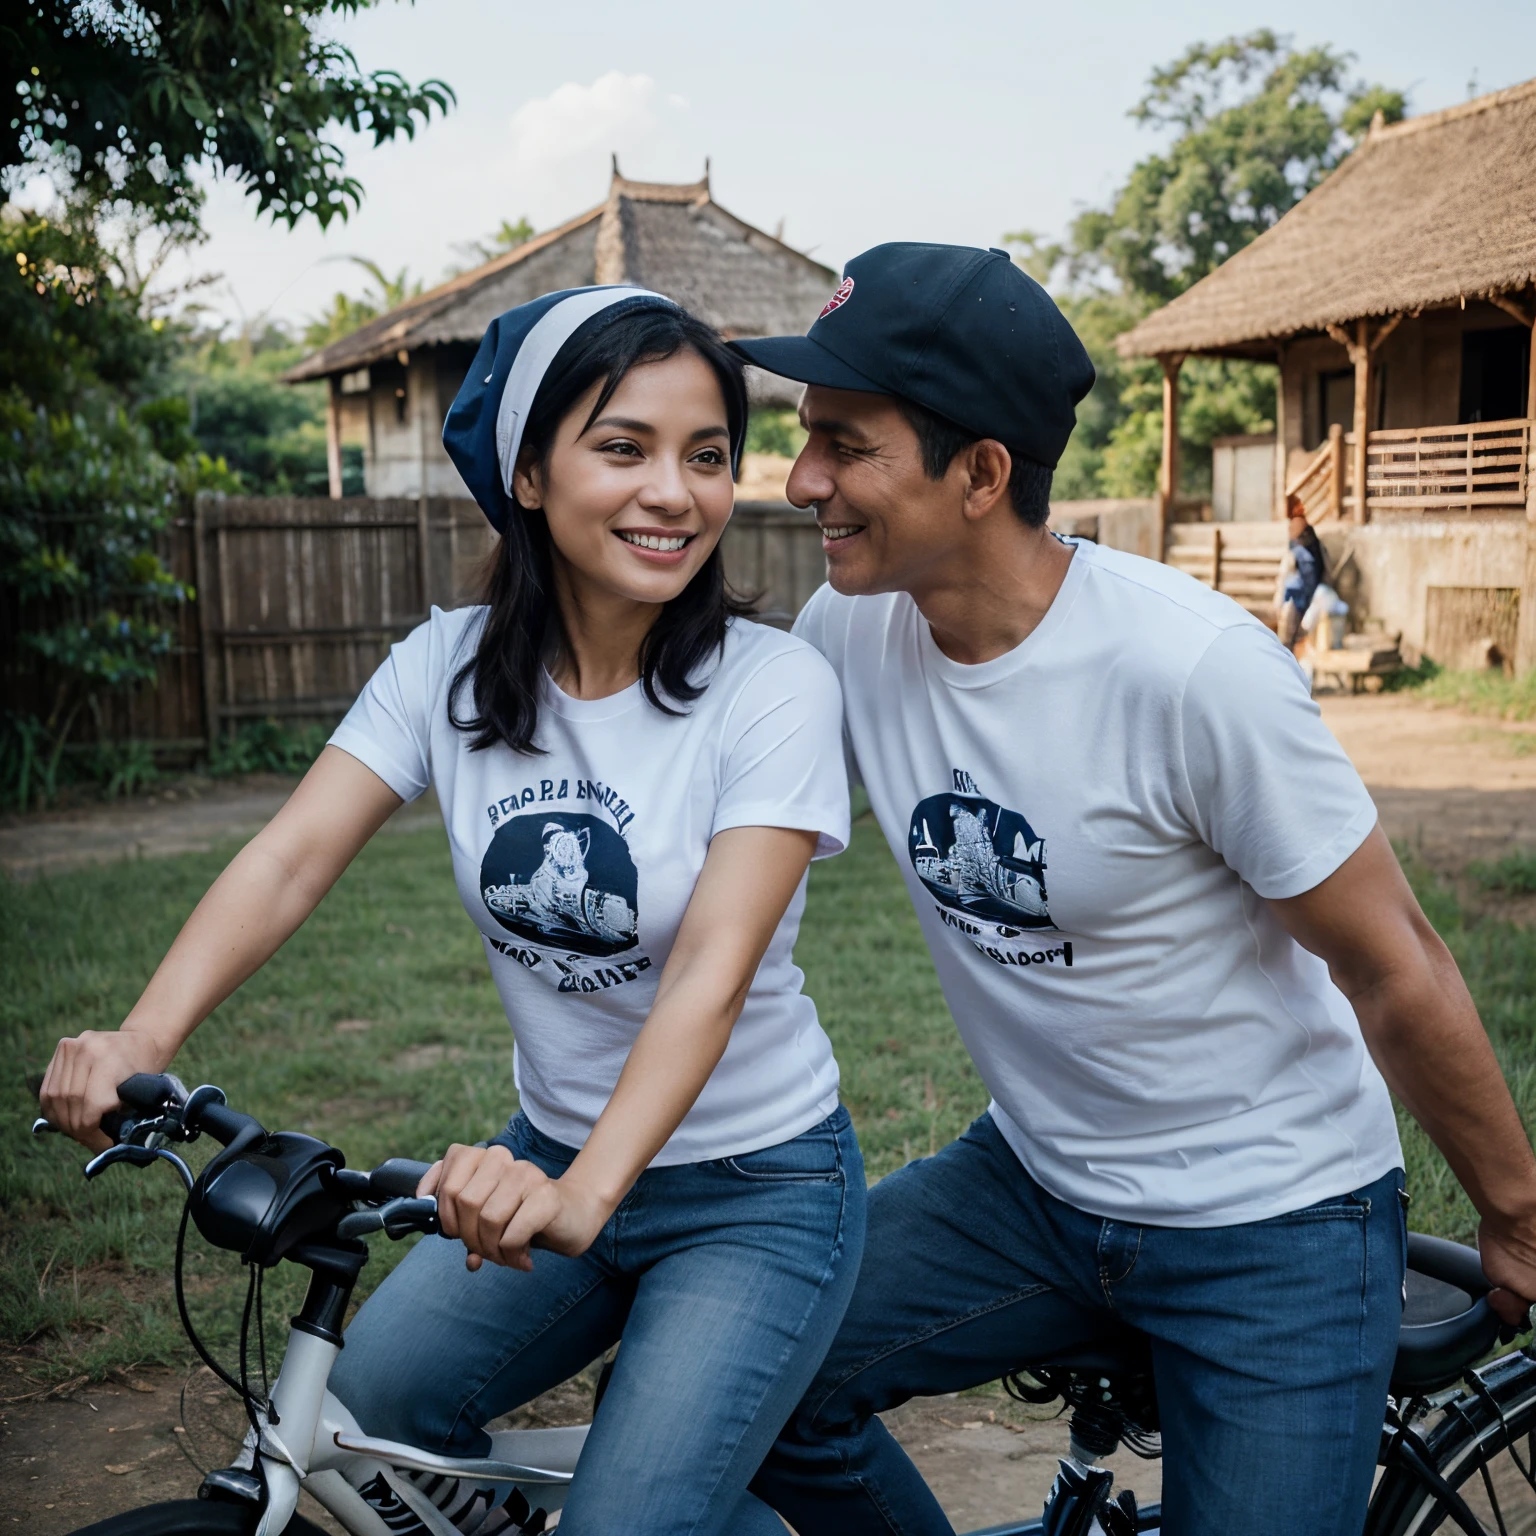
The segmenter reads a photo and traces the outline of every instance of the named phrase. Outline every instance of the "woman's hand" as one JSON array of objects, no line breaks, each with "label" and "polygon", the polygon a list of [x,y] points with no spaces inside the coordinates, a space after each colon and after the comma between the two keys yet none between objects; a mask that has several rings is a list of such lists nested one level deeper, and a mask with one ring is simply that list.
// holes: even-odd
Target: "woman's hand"
[{"label": "woman's hand", "polygon": [[468,1250],[467,1268],[477,1271],[483,1260],[526,1271],[532,1270],[531,1247],[545,1248],[575,1258],[594,1242],[613,1210],[569,1175],[553,1180],[531,1161],[515,1159],[505,1147],[477,1148],[454,1144],[421,1180],[417,1195],[436,1195],[441,1232],[462,1241]]},{"label": "woman's hand", "polygon": [[164,1045],[146,1033],[126,1029],[114,1031],[86,1031],[76,1037],[67,1037],[59,1041],[40,1090],[40,1112],[54,1127],[96,1152],[112,1146],[111,1139],[99,1128],[103,1115],[119,1107],[118,1085],[137,1073],[162,1073],[170,1063]]}]

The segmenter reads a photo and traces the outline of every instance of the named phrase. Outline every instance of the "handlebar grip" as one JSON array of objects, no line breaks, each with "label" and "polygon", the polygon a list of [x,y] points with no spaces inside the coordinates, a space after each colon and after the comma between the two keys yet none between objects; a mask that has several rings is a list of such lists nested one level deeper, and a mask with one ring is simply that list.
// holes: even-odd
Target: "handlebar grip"
[{"label": "handlebar grip", "polygon": [[261,1136],[266,1135],[264,1127],[252,1117],[232,1109],[225,1104],[209,1101],[198,1107],[193,1128],[206,1133],[226,1148],[243,1132],[250,1130]]},{"label": "handlebar grip", "polygon": [[432,1165],[428,1163],[401,1158],[390,1158],[374,1169],[369,1176],[370,1190],[375,1198],[396,1197],[414,1197],[420,1181]]},{"label": "handlebar grip", "polygon": [[175,1077],[169,1074],[137,1073],[116,1086],[119,1100],[128,1110],[142,1114],[158,1111],[169,1102],[178,1105],[185,1103],[188,1096],[185,1086]]}]

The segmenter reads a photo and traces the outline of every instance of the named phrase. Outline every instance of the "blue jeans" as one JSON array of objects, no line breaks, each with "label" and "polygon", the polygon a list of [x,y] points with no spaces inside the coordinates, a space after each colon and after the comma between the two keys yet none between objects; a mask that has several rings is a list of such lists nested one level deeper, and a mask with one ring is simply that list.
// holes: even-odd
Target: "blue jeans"
[{"label": "blue jeans", "polygon": [[1130,1327],[1148,1335],[1163,1429],[1163,1529],[1171,1536],[1360,1536],[1368,1500],[1401,1315],[1406,1225],[1398,1171],[1363,1189],[1270,1220],[1212,1229],[1141,1227],[1094,1217],[1047,1194],[1029,1176],[986,1115],[959,1140],[881,1181],[871,1192],[868,1235],[858,1287],[823,1367],[751,1487],[805,1536],[948,1536],[952,1528],[921,1476],[874,1414],[915,1397],[963,1390]]},{"label": "blue jeans", "polygon": [[[783,1529],[746,1491],[748,1481],[816,1371],[852,1294],[864,1238],[865,1183],[860,1152],[846,1109],[839,1107],[826,1121],[786,1143],[732,1158],[646,1170],[587,1252],[577,1259],[536,1250],[531,1274],[488,1264],[470,1274],[460,1242],[424,1238],[361,1309],[350,1327],[330,1385],[368,1433],[455,1455],[484,1456],[489,1450],[484,1424],[565,1380],[623,1338],[615,1368],[583,1450],[559,1529],[568,1536]],[[519,1114],[496,1141],[557,1177],[576,1153],[540,1134]]]}]

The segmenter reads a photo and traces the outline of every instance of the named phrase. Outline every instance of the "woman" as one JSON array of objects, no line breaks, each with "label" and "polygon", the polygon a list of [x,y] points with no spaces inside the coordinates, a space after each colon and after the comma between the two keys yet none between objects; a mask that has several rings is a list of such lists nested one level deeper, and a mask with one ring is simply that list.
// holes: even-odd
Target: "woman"
[{"label": "woman", "polygon": [[1294,649],[1302,633],[1302,621],[1326,573],[1326,564],[1322,544],[1308,520],[1299,496],[1291,496],[1287,504],[1288,534],[1288,568],[1283,575],[1277,629],[1282,642],[1289,648]]},{"label": "woman", "polygon": [[[438,1197],[444,1238],[423,1240],[351,1324],[331,1385],[368,1432],[466,1456],[486,1454],[485,1425],[624,1341],[561,1518],[566,1533],[780,1530],[744,1492],[749,1478],[820,1362],[846,1305],[862,1248],[864,1179],[830,1047],[792,959],[809,861],[839,851],[849,834],[837,683],[810,646],[739,617],[727,596],[719,551],[747,417],[742,367],[714,332],[664,298],[608,287],[549,295],[495,320],[445,425],[444,444],[501,538],[485,606],[432,616],[390,653],[289,803],[211,887],[121,1029],[61,1042],[43,1086],[44,1114],[88,1145],[103,1145],[98,1121],[130,1072],[164,1070],[194,1027],[296,929],[387,816],[431,785],[441,802],[458,883],[514,1030],[521,1110],[487,1148],[452,1146],[420,1186]],[[425,1482],[464,1530],[511,1529],[495,1492]]]}]

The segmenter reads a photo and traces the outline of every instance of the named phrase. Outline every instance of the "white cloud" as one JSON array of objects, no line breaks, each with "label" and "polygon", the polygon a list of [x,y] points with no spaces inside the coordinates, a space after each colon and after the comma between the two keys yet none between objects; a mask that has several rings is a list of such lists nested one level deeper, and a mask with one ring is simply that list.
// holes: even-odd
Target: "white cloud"
[{"label": "white cloud", "polygon": [[511,149],[518,165],[533,168],[581,157],[590,150],[621,150],[625,145],[668,139],[684,128],[688,108],[685,98],[665,91],[651,76],[610,71],[586,86],[569,81],[545,96],[524,103],[510,119]]}]

